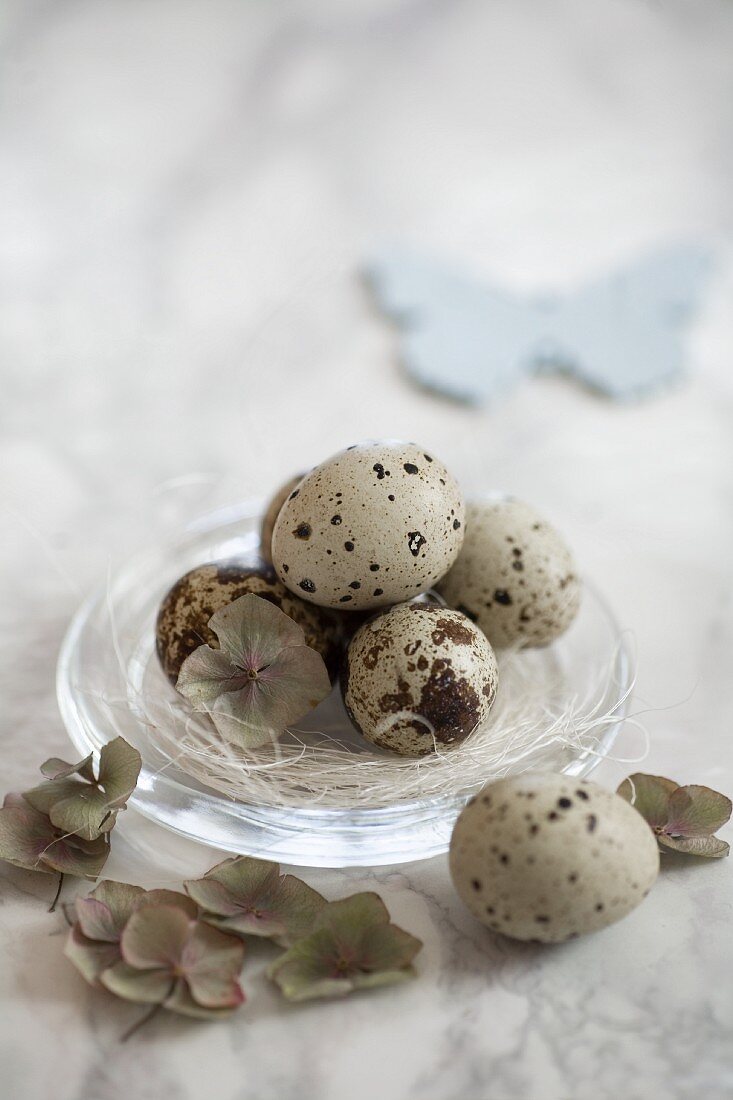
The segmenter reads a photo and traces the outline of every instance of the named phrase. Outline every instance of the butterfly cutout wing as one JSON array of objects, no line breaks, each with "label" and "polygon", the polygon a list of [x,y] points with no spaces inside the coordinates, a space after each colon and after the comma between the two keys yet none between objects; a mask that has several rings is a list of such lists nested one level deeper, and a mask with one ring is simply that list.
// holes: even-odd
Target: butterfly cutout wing
[{"label": "butterfly cutout wing", "polygon": [[698,248],[681,246],[648,256],[623,270],[591,283],[565,298],[525,299],[453,272],[437,262],[408,251],[391,251],[373,261],[365,272],[378,304],[401,330],[403,364],[408,373],[422,385],[463,401],[480,403],[497,397],[529,372],[570,374],[590,388],[618,400],[635,399],[670,383],[682,373],[685,359],[684,327],[703,293],[712,266],[709,255]]}]

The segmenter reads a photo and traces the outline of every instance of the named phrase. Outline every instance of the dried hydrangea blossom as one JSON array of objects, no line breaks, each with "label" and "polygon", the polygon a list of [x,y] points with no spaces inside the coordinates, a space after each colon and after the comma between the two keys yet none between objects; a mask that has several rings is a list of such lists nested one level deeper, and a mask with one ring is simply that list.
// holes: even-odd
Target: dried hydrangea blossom
[{"label": "dried hydrangea blossom", "polygon": [[308,933],[313,926],[316,916],[327,903],[324,897],[294,875],[280,875],[279,864],[243,856],[226,860],[212,868],[203,878],[185,883],[185,889],[204,911],[203,919],[221,929],[239,934],[273,938],[279,943],[287,946]]},{"label": "dried hydrangea blossom", "polygon": [[320,654],[304,644],[303,629],[271,602],[249,593],[214,614],[208,624],[219,640],[219,650],[203,644],[183,662],[176,687],[196,709],[208,713],[222,736],[246,748],[255,748],[277,739],[288,725],[300,718],[325,698],[331,689],[328,673]]},{"label": "dried hydrangea blossom", "polygon": [[706,786],[696,785],[681,786],[665,777],[636,773],[622,782],[617,793],[631,803],[645,819],[652,829],[661,848],[709,858],[720,858],[729,855],[729,844],[714,835],[715,831],[728,821],[733,807],[730,799]]}]

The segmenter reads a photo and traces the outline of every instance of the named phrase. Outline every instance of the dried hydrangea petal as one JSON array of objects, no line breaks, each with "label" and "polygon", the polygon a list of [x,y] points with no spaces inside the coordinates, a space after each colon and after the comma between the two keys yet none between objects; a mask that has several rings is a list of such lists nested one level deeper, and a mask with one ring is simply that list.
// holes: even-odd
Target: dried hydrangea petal
[{"label": "dried hydrangea petal", "polygon": [[709,837],[727,822],[731,815],[732,804],[730,799],[706,786],[696,785],[678,787],[670,798],[669,819],[665,831],[673,836],[696,837]]},{"label": "dried hydrangea petal", "polygon": [[693,855],[708,858],[722,858],[728,856],[730,848],[728,843],[713,836],[697,836],[691,837],[671,836],[664,834],[659,834],[658,840],[662,847],[683,854]]},{"label": "dried hydrangea petal", "polygon": [[99,779],[95,779],[88,756],[77,765],[69,765],[55,758],[46,762],[42,770],[52,778],[24,793],[25,800],[37,810],[48,815],[55,826],[64,831],[91,840],[113,828],[117,811],[123,807],[135,788],[141,767],[140,753],[122,738],[118,737],[102,747],[100,754]]},{"label": "dried hydrangea petal", "polygon": [[670,797],[677,788],[677,783],[660,776],[635,773],[623,781],[616,792],[632,804],[652,828],[662,828],[668,821]]},{"label": "dried hydrangea petal", "polygon": [[375,893],[362,893],[326,905],[317,916],[313,932],[297,942],[271,966],[268,973],[288,999],[296,1001],[328,996],[340,996],[356,989],[388,984],[414,976],[412,961],[422,946],[421,941],[391,923],[388,912],[381,899]]},{"label": "dried hydrangea petal", "polygon": [[[177,983],[184,982],[192,1000],[203,1008],[234,1008],[245,999],[237,978],[243,962],[244,946],[240,940],[199,921],[193,920],[178,906],[141,906],[129,919],[121,937],[122,962],[100,976],[103,983],[114,992],[129,999],[158,999],[164,986],[167,992],[160,999],[166,1002],[172,996]],[[146,983],[136,975],[150,974],[150,981]]]},{"label": "dried hydrangea petal", "polygon": [[104,838],[99,838],[98,842],[81,847],[73,843],[76,838],[65,836],[47,817],[23,801],[19,802],[15,798],[8,800],[0,811],[0,858],[22,868],[48,873],[55,872],[96,879],[110,853]]},{"label": "dried hydrangea petal", "polygon": [[733,806],[730,799],[706,786],[698,785],[680,786],[667,778],[636,773],[622,783],[617,792],[633,804],[652,828],[659,843],[663,848],[681,853],[709,858],[719,858],[729,855],[729,845],[711,834],[729,820]]},{"label": "dried hydrangea petal", "polygon": [[278,864],[247,857],[238,857],[224,861],[213,868],[201,879],[185,883],[185,888],[205,912],[204,919],[223,930],[239,934],[276,938],[279,943],[289,944],[309,932],[313,926],[316,916],[326,903],[325,898],[297,877],[289,875],[281,876]]}]

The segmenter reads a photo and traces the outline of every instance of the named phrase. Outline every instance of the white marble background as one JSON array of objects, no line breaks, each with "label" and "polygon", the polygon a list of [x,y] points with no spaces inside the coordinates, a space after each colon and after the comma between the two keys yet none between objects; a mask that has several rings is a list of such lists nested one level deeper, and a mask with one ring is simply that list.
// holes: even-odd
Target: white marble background
[{"label": "white marble background", "polygon": [[[1,0],[0,21],[0,722],[2,789],[28,786],[42,758],[68,749],[54,700],[54,662],[63,630],[80,597],[128,550],[165,531],[182,509],[205,509],[214,491],[247,497],[361,436],[417,437],[451,464],[468,487],[505,487],[554,515],[636,639],[640,668],[637,702],[652,740],[646,769],[731,790],[733,479],[733,248],[733,5],[724,0],[309,0]],[[200,1026],[167,1017],[124,1047],[117,1039],[135,1011],[87,989],[61,955],[61,920],[43,911],[49,881],[3,867],[0,898],[0,1094],[4,1100],[194,1100],[342,1100],[653,1100],[722,1099],[733,1092],[731,865],[667,865],[647,903],[621,924],[573,945],[548,950],[512,944],[476,926],[451,891],[444,858],[394,870],[307,873],[308,880],[331,896],[376,887],[401,923],[426,942],[414,984],[338,1003],[285,1008],[262,975],[265,956],[254,951],[243,976],[251,1001],[231,1022]],[[528,381],[494,410],[465,410],[413,389],[396,368],[394,333],[373,313],[354,274],[357,263],[376,245],[398,237],[447,254],[518,289],[563,288],[669,240],[708,240],[719,257],[718,273],[689,340],[691,378],[676,390],[632,409],[611,406],[560,380]],[[109,875],[140,881],[176,881],[216,859],[130,816],[116,834]],[[597,778],[613,786],[633,765],[606,763]],[[630,727],[616,755],[638,755],[641,739]]]}]

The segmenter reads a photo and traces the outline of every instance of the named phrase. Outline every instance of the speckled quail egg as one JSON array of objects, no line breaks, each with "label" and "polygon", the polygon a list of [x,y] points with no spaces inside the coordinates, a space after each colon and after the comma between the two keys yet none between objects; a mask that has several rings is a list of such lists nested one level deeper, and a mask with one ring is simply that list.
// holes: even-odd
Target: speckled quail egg
[{"label": "speckled quail egg", "polygon": [[279,511],[272,538],[273,564],[281,580],[292,592],[322,606],[351,611],[385,606],[406,600],[432,586],[454,563],[463,539],[464,505],[460,487],[439,460],[416,444],[391,441],[359,444],[342,451],[309,472]]},{"label": "speckled quail egg", "polygon": [[544,646],[562,634],[574,619],[580,606],[581,586],[572,554],[557,531],[528,505],[511,498],[470,502],[466,511],[466,534],[461,552],[452,568],[436,587],[448,604],[461,610],[480,626],[495,647],[500,648],[519,641],[526,646]]},{"label": "speckled quail egg", "polygon": [[486,926],[516,939],[559,942],[603,928],[630,913],[648,893],[658,874],[659,858],[656,840],[646,821],[624,799],[592,783],[553,774],[529,773],[487,784],[467,805],[456,822],[450,846],[450,872],[458,893],[471,912]]},{"label": "speckled quail egg", "polygon": [[339,616],[298,599],[279,582],[270,566],[250,566],[234,561],[224,561],[201,565],[187,573],[177,581],[165,596],[160,606],[156,626],[156,648],[163,670],[174,685],[184,660],[201,644],[218,645],[216,637],[207,625],[214,613],[245,594],[259,595],[273,603],[303,628],[306,644],[321,653],[333,681],[337,671],[343,649],[343,636]]},{"label": "speckled quail egg", "polygon": [[372,618],[360,628],[349,644],[341,672],[341,688],[347,712],[361,733],[372,743],[403,755],[420,756],[461,742],[487,718],[497,690],[498,675],[494,652],[483,634],[460,612],[420,602],[399,605]]},{"label": "speckled quail egg", "polygon": [[272,560],[271,544],[274,527],[277,517],[284,503],[299,484],[305,475],[302,473],[295,476],[279,487],[270,500],[263,515],[260,531],[260,555],[264,561],[271,564]]}]

